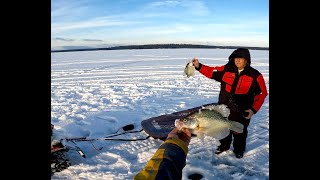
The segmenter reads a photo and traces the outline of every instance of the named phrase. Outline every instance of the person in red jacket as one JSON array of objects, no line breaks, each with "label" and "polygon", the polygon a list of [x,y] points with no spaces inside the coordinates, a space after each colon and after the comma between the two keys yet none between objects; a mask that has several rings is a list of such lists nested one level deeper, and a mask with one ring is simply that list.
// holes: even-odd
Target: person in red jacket
[{"label": "person in red jacket", "polygon": [[226,104],[230,110],[230,113],[227,119],[238,122],[244,125],[243,133],[238,133],[231,131],[229,135],[226,138],[219,140],[220,144],[215,153],[219,154],[225,151],[229,150],[233,136],[233,151],[237,158],[242,158],[246,148],[247,128],[253,115],[258,112],[264,102],[265,99],[268,94],[263,76],[258,70],[250,66],[251,62],[251,59],[249,50],[245,48],[238,48],[231,53],[228,63],[224,65],[211,67],[200,63],[198,59],[194,58],[192,61],[195,69],[208,78],[213,79],[221,83],[218,104]]},{"label": "person in red jacket", "polygon": [[158,149],[153,156],[147,163],[145,167],[132,178],[135,180],[177,180],[182,179],[182,170],[186,164],[186,159],[188,151],[188,146],[190,142],[191,138],[191,134],[189,130],[190,129],[182,128],[179,132],[178,128],[174,128],[168,135],[166,139],[162,145]]}]

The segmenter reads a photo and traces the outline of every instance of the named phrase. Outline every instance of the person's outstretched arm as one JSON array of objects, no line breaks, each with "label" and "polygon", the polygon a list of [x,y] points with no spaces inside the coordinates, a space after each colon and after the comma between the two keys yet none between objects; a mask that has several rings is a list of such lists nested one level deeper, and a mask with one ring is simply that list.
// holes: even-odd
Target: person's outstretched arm
[{"label": "person's outstretched arm", "polygon": [[211,79],[215,79],[216,81],[221,82],[222,77],[222,73],[221,72],[223,71],[225,66],[224,65],[220,66],[208,66],[201,63],[199,61],[197,58],[193,58],[192,61],[193,65],[194,65],[196,70],[200,72],[200,73],[206,77]]}]

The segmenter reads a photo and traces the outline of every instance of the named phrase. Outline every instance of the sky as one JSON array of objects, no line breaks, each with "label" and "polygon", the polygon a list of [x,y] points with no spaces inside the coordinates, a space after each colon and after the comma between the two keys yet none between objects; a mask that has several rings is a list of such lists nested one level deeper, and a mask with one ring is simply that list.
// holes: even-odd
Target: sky
[{"label": "sky", "polygon": [[[219,83],[202,75],[196,70],[195,75],[188,78],[183,75],[184,67],[193,57],[197,57],[201,63],[212,66],[227,64],[229,54],[235,49],[141,49],[135,50],[83,51],[51,53],[51,122],[54,126],[52,141],[61,141],[67,146],[73,147],[78,146],[85,154],[86,158],[81,157],[76,151],[71,150],[66,153],[66,157],[70,160],[71,166],[64,170],[53,174],[50,179],[67,179],[96,180],[107,179],[117,180],[130,179],[143,168],[156,151],[163,141],[159,139],[150,138],[145,140],[133,141],[115,141],[102,139],[115,133],[125,132],[121,128],[129,124],[134,125],[134,130],[142,130],[141,122],[147,119],[188,109],[211,103],[217,102],[220,88]],[[248,129],[247,148],[242,159],[235,158],[232,145],[230,150],[219,155],[213,153],[219,144],[218,140],[210,136],[198,137],[193,137],[189,145],[189,152],[187,156],[187,163],[182,172],[183,180],[187,180],[190,174],[198,173],[203,175],[205,179],[224,180],[228,179],[243,180],[260,180],[269,179],[269,96],[267,96],[261,108],[252,118]],[[263,74],[268,92],[269,92],[269,50],[250,50],[252,61],[251,65]],[[149,135],[144,131],[126,134],[113,138],[131,139],[144,138]],[[66,138],[79,138],[84,137],[95,141],[66,141]]]},{"label": "sky", "polygon": [[118,45],[143,44],[160,44],[171,43],[176,44],[180,43],[193,44],[240,46],[261,47],[269,47],[269,0],[223,0],[125,0],[114,1],[108,0],[51,0],[51,50],[58,50],[85,47],[106,47]]}]

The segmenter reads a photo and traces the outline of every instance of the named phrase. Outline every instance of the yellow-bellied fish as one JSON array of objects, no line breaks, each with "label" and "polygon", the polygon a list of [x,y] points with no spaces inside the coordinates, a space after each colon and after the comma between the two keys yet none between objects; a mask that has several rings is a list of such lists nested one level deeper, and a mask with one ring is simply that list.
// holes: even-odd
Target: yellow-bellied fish
[{"label": "yellow-bellied fish", "polygon": [[189,128],[191,133],[197,135],[197,137],[202,137],[205,135],[213,137],[218,139],[222,139],[230,134],[230,130],[234,131],[238,133],[242,133],[244,127],[241,123],[229,120],[227,118],[230,112],[226,105],[220,104],[222,105],[212,105],[203,107],[198,111],[191,114],[181,119],[175,119],[175,126],[180,129],[184,127]]}]

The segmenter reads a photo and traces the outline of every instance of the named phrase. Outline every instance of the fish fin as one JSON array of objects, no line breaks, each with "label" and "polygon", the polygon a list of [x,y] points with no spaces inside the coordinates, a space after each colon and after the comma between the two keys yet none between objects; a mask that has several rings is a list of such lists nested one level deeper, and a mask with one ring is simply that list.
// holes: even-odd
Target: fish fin
[{"label": "fish fin", "polygon": [[202,108],[205,109],[214,110],[221,114],[223,117],[228,117],[230,113],[230,109],[224,104],[219,104],[221,105],[210,105]]},{"label": "fish fin", "polygon": [[230,126],[230,130],[234,131],[238,133],[242,133],[243,131],[244,125],[238,122],[232,121],[230,121],[231,125]]},{"label": "fish fin", "polygon": [[184,69],[183,74],[185,76],[187,76],[187,70],[188,64],[187,64]]},{"label": "fish fin", "polygon": [[184,69],[183,76],[187,76],[187,73],[185,71]]},{"label": "fish fin", "polygon": [[197,136],[200,138],[204,138],[204,136],[209,132],[207,130],[210,128],[204,127],[198,127],[197,132]]},{"label": "fish fin", "polygon": [[204,133],[198,133],[197,136],[199,138],[204,138]]},{"label": "fish fin", "polygon": [[228,129],[223,129],[223,131],[222,129],[217,137],[217,139],[221,140],[222,139],[223,139],[229,135],[230,134],[230,130]]},{"label": "fish fin", "polygon": [[230,134],[230,130],[227,128],[222,128],[222,129],[215,131],[210,131],[207,135],[215,138],[220,140],[225,138],[226,137]]},{"label": "fish fin", "polygon": [[188,75],[184,70],[183,75],[183,76],[187,76],[189,79],[190,76],[194,76],[194,74]]}]

